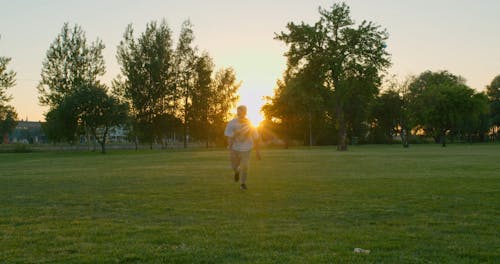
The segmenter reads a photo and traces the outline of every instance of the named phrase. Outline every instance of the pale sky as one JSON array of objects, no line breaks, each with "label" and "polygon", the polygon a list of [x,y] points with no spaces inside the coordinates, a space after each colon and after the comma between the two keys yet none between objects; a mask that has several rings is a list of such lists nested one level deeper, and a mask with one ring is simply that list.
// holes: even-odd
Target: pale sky
[{"label": "pale sky", "polygon": [[[250,1],[228,0],[203,1],[185,0],[144,0],[140,1],[100,0],[16,0],[0,0],[0,55],[13,58],[8,68],[17,72],[17,85],[8,91],[14,98],[11,103],[16,109],[20,118],[33,121],[44,120],[43,113],[48,109],[39,106],[36,87],[40,77],[41,67],[47,50],[60,31],[64,22],[76,23],[84,29],[88,40],[93,42],[98,36],[106,46],[104,53],[107,69],[103,80],[107,85],[120,71],[115,56],[117,47],[127,24],[133,23],[136,33],[143,32],[147,22],[165,19],[172,30],[176,42],[181,24],[188,17],[194,25],[195,43],[199,49],[208,51],[213,58],[217,67],[233,67],[243,84],[240,90],[241,103],[249,106],[249,117],[255,122],[260,119],[259,109],[264,102],[261,97],[272,95],[277,80],[285,69],[286,59],[282,56],[287,47],[273,39],[274,33],[285,30],[286,22],[315,22],[319,19],[318,6],[330,7],[333,1],[293,0],[258,0]],[[469,86],[481,92],[500,71],[500,0],[351,0],[346,2],[351,8],[351,15],[358,22],[365,20],[372,21],[387,29],[390,35],[387,49],[392,55],[392,67],[387,71],[401,78],[428,70],[446,70],[465,77]]]}]

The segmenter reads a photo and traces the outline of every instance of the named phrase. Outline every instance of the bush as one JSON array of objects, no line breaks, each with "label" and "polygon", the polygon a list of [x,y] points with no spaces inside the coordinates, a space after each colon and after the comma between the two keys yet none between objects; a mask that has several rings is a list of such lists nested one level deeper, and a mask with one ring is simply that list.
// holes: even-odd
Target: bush
[{"label": "bush", "polygon": [[17,153],[28,153],[33,151],[33,150],[28,144],[20,143],[15,143],[13,148],[12,151],[12,152]]}]

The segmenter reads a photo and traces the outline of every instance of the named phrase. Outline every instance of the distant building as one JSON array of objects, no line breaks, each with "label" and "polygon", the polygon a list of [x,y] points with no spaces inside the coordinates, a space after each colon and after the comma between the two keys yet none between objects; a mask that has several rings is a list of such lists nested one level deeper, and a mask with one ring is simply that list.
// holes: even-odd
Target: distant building
[{"label": "distant building", "polygon": [[9,142],[14,143],[18,143],[16,142],[29,144],[40,143],[46,143],[47,140],[42,128],[42,122],[24,121],[19,121],[16,127],[9,135]]},{"label": "distant building", "polygon": [[129,133],[128,129],[124,126],[113,126],[115,127],[111,127],[108,132],[108,138],[109,142],[120,143],[128,142],[127,135]]}]

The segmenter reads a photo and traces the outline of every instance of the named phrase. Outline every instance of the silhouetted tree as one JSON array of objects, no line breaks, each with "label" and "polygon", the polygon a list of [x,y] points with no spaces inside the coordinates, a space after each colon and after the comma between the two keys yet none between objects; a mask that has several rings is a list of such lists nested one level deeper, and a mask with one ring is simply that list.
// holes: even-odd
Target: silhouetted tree
[{"label": "silhouetted tree", "polygon": [[39,97],[40,103],[48,106],[52,108],[57,107],[65,97],[80,87],[99,84],[98,78],[105,74],[105,64],[102,53],[105,46],[99,39],[89,45],[86,38],[85,33],[80,26],[76,25],[71,29],[68,23],[64,23],[61,31],[49,48],[42,66],[41,79],[38,85]]},{"label": "silhouetted tree", "polygon": [[498,131],[498,127],[500,127],[500,75],[497,75],[487,87],[487,95],[489,99],[490,107],[490,120],[492,127],[493,125],[493,130],[497,137]]},{"label": "silhouetted tree", "polygon": [[9,58],[0,56],[0,138],[0,144],[4,142],[8,144],[8,135],[17,125],[17,114],[14,108],[6,103],[11,102],[12,96],[7,94],[7,90],[15,85],[15,79],[16,73],[11,70],[7,70],[7,66],[11,59]]},{"label": "silhouetted tree", "polygon": [[378,96],[371,106],[371,134],[373,138],[373,142],[380,143],[392,143],[394,137],[401,132],[402,121],[401,118],[401,113],[403,105],[403,101],[398,91],[391,89],[384,92]]},{"label": "silhouetted tree", "polygon": [[311,67],[318,69],[317,81],[331,92],[331,100],[333,107],[333,111],[338,127],[338,150],[347,150],[347,133],[350,126],[359,121],[364,109],[368,103],[378,92],[378,86],[381,80],[380,73],[390,64],[389,55],[385,49],[388,34],[377,25],[371,22],[364,21],[356,27],[350,16],[350,9],[345,3],[333,5],[330,10],[319,8],[320,20],[312,25],[304,23],[299,24],[291,23],[287,25],[288,33],[282,32],[276,35],[276,39],[283,41],[290,48],[286,54],[288,61],[288,66],[297,72],[299,69]]},{"label": "silhouetted tree", "polygon": [[412,81],[409,86],[409,106],[414,129],[423,129],[427,135],[433,136],[436,141],[446,147],[446,134],[459,132],[466,127],[471,126],[477,121],[481,114],[486,114],[487,109],[483,107],[480,99],[476,100],[474,90],[467,86],[463,78],[452,74],[446,71],[436,72],[427,71],[421,74]]},{"label": "silhouetted tree", "polygon": [[113,85],[115,93],[129,103],[131,115],[133,118],[133,133],[144,141],[149,142],[151,147],[159,130],[155,131],[154,127],[159,125],[158,120],[163,119],[159,117],[167,115],[174,115],[177,108],[176,102],[177,98],[175,82],[174,52],[172,48],[171,30],[164,20],[159,24],[153,21],[146,25],[146,29],[137,40],[134,38],[132,25],[128,25],[118,48],[117,58],[121,68],[121,75],[115,80]]},{"label": "silhouetted tree", "polygon": [[311,145],[317,140],[319,131],[318,131],[326,117],[326,113],[328,109],[327,103],[330,95],[329,91],[323,86],[321,81],[318,81],[318,71],[312,67],[299,69],[295,72],[289,71],[285,72],[283,79],[278,81],[273,97],[266,98],[268,102],[263,106],[262,110],[269,124],[274,121],[277,130],[285,136],[285,143],[287,147],[292,139],[302,139],[305,145]]},{"label": "silhouetted tree", "polygon": [[175,78],[181,107],[180,112],[181,118],[183,121],[183,140],[184,148],[187,148],[187,143],[189,131],[189,122],[191,118],[191,109],[193,101],[196,78],[196,69],[197,58],[196,54],[197,48],[193,47],[194,35],[191,22],[188,20],[183,22],[179,38],[175,52],[176,77]]},{"label": "silhouetted tree", "polygon": [[79,125],[88,130],[101,146],[101,152],[105,154],[106,150],[105,147],[108,136],[109,129],[113,127],[123,126],[127,119],[128,109],[128,105],[120,102],[119,99],[114,96],[108,94],[106,86],[87,86],[80,89],[66,98],[74,107],[76,111]]},{"label": "silhouetted tree", "polygon": [[191,114],[189,122],[190,124],[190,134],[197,138],[205,140],[206,147],[208,147],[212,130],[212,126],[210,122],[209,117],[211,106],[219,95],[214,92],[212,77],[215,65],[214,64],[208,53],[204,53],[199,57],[197,57],[195,65],[195,79],[194,88],[192,92]]},{"label": "silhouetted tree", "polygon": [[208,118],[211,128],[208,132],[210,137],[219,145],[225,144],[225,138],[223,135],[225,126],[230,117],[231,110],[235,107],[237,101],[239,100],[238,91],[241,85],[241,81],[238,81],[235,72],[232,68],[220,68],[215,74],[212,85],[212,93],[210,105],[208,113]]}]

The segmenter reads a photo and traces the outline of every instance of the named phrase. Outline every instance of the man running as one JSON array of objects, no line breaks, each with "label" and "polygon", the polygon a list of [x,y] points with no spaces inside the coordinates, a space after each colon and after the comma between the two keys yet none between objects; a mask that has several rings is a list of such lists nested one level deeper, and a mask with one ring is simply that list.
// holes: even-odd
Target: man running
[{"label": "man running", "polygon": [[260,161],[260,153],[258,141],[259,137],[257,129],[253,127],[250,121],[246,118],[247,110],[246,106],[241,105],[237,107],[237,117],[230,121],[227,125],[224,133],[228,140],[228,147],[230,151],[230,156],[231,166],[234,171],[234,180],[241,183],[240,187],[243,191],[247,189],[246,182],[251,150],[254,146],[257,157]]}]

